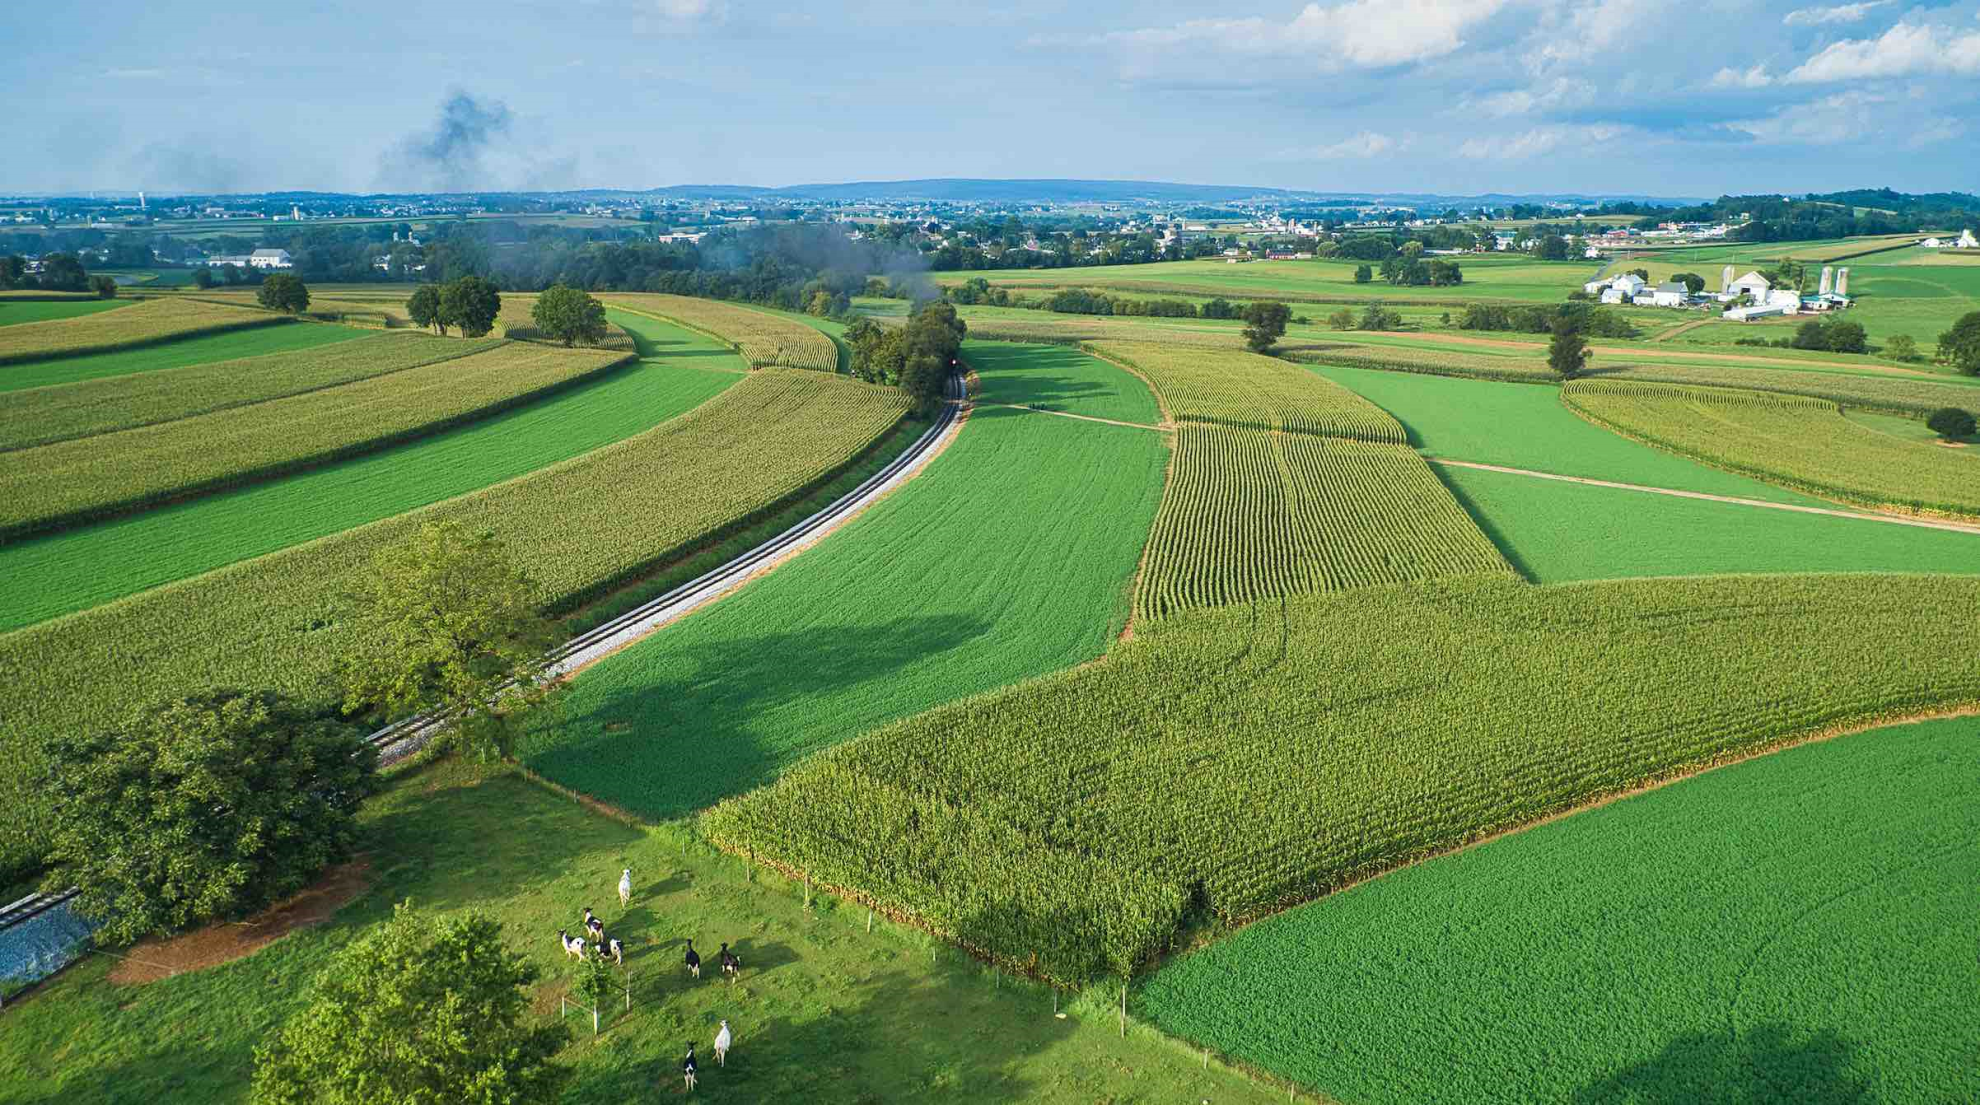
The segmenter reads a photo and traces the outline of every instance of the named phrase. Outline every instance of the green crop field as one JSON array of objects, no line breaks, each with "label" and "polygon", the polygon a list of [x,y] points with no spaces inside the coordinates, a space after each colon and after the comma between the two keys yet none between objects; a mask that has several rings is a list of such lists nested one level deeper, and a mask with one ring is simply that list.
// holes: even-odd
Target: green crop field
[{"label": "green crop field", "polygon": [[1645,581],[1542,588],[1490,579],[1387,588],[1188,613],[1151,623],[1097,664],[942,708],[817,757],[770,787],[723,804],[703,820],[713,838],[911,916],[999,959],[1068,981],[1124,972],[1170,944],[1193,903],[1228,924],[1322,895],[1363,877],[1671,773],[1836,725],[1980,700],[1968,618],[1919,618],[1919,610],[1973,609],[1980,580],[1887,576],[1794,576]]},{"label": "green crop field", "polygon": [[20,300],[12,302],[0,298],[0,326],[76,318],[98,314],[111,309],[129,305],[134,301],[119,299],[108,300],[96,299],[49,301]]},{"label": "green crop field", "polygon": [[39,854],[38,801],[27,797],[41,744],[55,727],[102,725],[136,704],[207,682],[277,689],[315,701],[338,655],[349,647],[351,580],[368,571],[376,547],[405,537],[423,523],[449,521],[500,536],[538,582],[547,608],[564,611],[613,588],[810,489],[859,457],[900,421],[907,404],[898,391],[816,372],[766,370],[751,374],[689,414],[623,441],[484,490],[0,636],[0,675],[18,691],[0,729],[0,794],[16,816],[0,827],[0,872],[18,868]]},{"label": "green crop field", "polygon": [[1392,286],[1379,280],[1361,285],[1353,280],[1357,260],[1258,261],[1234,264],[1218,259],[1072,268],[940,273],[936,278],[942,285],[956,285],[979,276],[995,285],[1025,291],[1071,287],[1123,292],[1139,297],[1173,294],[1196,297],[1219,295],[1235,299],[1268,298],[1322,302],[1377,299],[1455,303],[1477,300],[1558,301],[1590,279],[1598,266],[1592,262],[1540,262],[1524,256],[1478,255],[1454,256],[1465,276],[1462,285],[1442,287]]},{"label": "green crop field", "polygon": [[1667,385],[1577,381],[1562,389],[1562,402],[1602,425],[1708,463],[1835,499],[1878,506],[1980,515],[1980,465],[1965,451],[1900,440],[1847,420],[1832,402],[1720,388],[1686,388]]},{"label": "green crop field", "polygon": [[806,755],[867,730],[954,699],[1081,663],[1100,655],[1126,622],[1129,589],[1161,488],[1167,448],[1155,432],[998,408],[974,412],[958,438],[925,472],[818,546],[714,606],[597,664],[577,681],[560,723],[533,736],[524,759],[544,775],[647,817],[675,817],[770,780]]},{"label": "green crop field", "polygon": [[1980,813],[1980,722],[1967,718],[1885,729],[1786,750],[1404,870],[1266,921],[1167,966],[1139,989],[1136,1006],[1164,1028],[1358,1105],[1457,1100],[1474,1103],[1727,1101],[1839,1105],[1980,1100],[1971,1021],[1980,915],[1972,907]]},{"label": "green crop field", "polygon": [[1327,435],[1377,443],[1404,444],[1407,438],[1394,418],[1350,392],[1278,359],[1240,351],[1203,350],[1150,343],[1094,342],[1092,351],[1130,368],[1149,381],[1168,416],[1177,421],[1194,421],[1246,428]]},{"label": "green crop field", "polygon": [[1683,576],[1728,573],[1876,572],[1980,574],[1980,536],[1849,517],[1825,516],[1559,482],[1518,475],[1438,465],[1438,474],[1506,557],[1529,579],[1544,583],[1654,576]]},{"label": "green crop field", "polygon": [[1246,603],[1286,596],[1455,575],[1510,572],[1506,563],[1416,453],[1404,445],[1191,424],[1178,429],[1175,463],[1152,534],[1137,603],[1137,619],[1157,618],[1190,607]]},{"label": "green crop field", "polygon": [[[0,327],[0,367],[26,362],[149,346],[227,330],[290,323],[283,315],[177,299],[154,299],[132,304],[115,311]],[[14,371],[0,371],[0,378],[12,379]]]},{"label": "green crop field", "polygon": [[[675,1056],[690,1038],[706,1052],[719,1020],[730,1020],[737,1046],[723,1067],[706,1058],[694,1100],[721,1103],[805,1102],[809,1105],[864,1105],[876,1101],[1024,1101],[1047,1105],[1085,1105],[1110,1099],[1156,1105],[1271,1105],[1285,1094],[1190,1053],[1138,1025],[1122,1040],[1107,1002],[1063,1000],[1061,1020],[1043,988],[993,977],[970,957],[930,946],[922,932],[879,919],[867,933],[864,914],[820,899],[806,909],[802,890],[760,869],[747,879],[734,861],[672,831],[629,827],[506,773],[487,777],[450,763],[409,775],[363,809],[361,829],[370,872],[367,892],[320,927],[300,929],[242,960],[137,986],[111,980],[111,956],[90,956],[18,1004],[10,998],[0,1048],[0,1094],[12,1101],[137,1105],[184,1101],[229,1105],[247,1101],[253,1054],[303,1002],[305,984],[341,949],[406,899],[449,916],[472,906],[495,916],[506,943],[543,972],[532,993],[537,1014],[554,1021],[574,972],[554,941],[558,928],[576,928],[582,906],[594,905],[627,947],[624,975],[633,987],[632,1010],[607,1011],[601,1037],[572,1015],[573,1038],[557,1058],[577,1068],[567,1102],[645,1101],[679,1092],[679,1074],[656,1056]],[[724,940],[738,945],[746,971],[732,987],[717,980],[711,958]],[[707,947],[712,964],[697,983],[681,967],[683,940]],[[631,910],[621,910],[611,887],[629,866],[637,888]]]},{"label": "green crop field", "polygon": [[535,403],[435,436],[286,478],[91,526],[0,547],[0,572],[13,582],[0,599],[0,631],[10,630],[356,527],[533,472],[636,434],[701,405],[741,379],[742,361],[709,338],[650,322],[648,333],[668,353],[638,366],[585,382]]},{"label": "green crop field", "polygon": [[753,367],[780,366],[835,372],[839,369],[839,348],[830,336],[806,324],[779,315],[719,301],[680,296],[637,293],[607,293],[604,302],[627,312],[661,318],[718,337],[733,346]]},{"label": "green crop field", "polygon": [[1559,386],[1507,384],[1480,380],[1319,365],[1311,370],[1357,393],[1394,416],[1408,431],[1410,443],[1429,456],[1717,495],[1824,506],[1814,498],[1745,477],[1713,469],[1609,432],[1575,415],[1562,404]]},{"label": "green crop field", "polygon": [[972,341],[965,348],[963,357],[968,367],[978,374],[979,402],[1011,404],[1150,426],[1161,423],[1162,413],[1149,389],[1125,369],[1065,346]]},{"label": "green crop field", "polygon": [[0,533],[11,535],[55,529],[177,497],[234,486],[299,467],[331,461],[486,417],[625,363],[630,356],[613,351],[568,350],[510,342],[478,354],[236,409],[0,454]]},{"label": "green crop field", "polygon": [[498,339],[454,340],[416,334],[372,336],[329,346],[172,369],[113,376],[10,393],[0,404],[0,450],[14,449],[159,423],[309,392],[481,352],[501,344]]},{"label": "green crop field", "polygon": [[367,336],[363,330],[334,325],[312,324],[304,325],[266,325],[177,339],[168,343],[120,351],[75,355],[0,368],[0,393],[166,369],[170,369],[314,348]]}]

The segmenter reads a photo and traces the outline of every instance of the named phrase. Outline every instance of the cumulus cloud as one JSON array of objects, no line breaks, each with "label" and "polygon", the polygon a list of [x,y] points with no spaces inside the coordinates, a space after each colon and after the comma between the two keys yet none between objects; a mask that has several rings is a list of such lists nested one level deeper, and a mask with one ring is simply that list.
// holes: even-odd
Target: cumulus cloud
[{"label": "cumulus cloud", "polygon": [[1549,33],[1536,54],[1541,63],[1575,63],[1589,61],[1619,48],[1640,23],[1661,18],[1656,9],[1627,0],[1601,0],[1574,8],[1566,27],[1558,33]]},{"label": "cumulus cloud", "polygon": [[1587,124],[1583,125],[1552,125],[1532,128],[1517,134],[1467,139],[1458,147],[1460,158],[1517,161],[1543,155],[1565,147],[1597,145],[1610,142],[1624,136],[1630,128],[1612,124]]},{"label": "cumulus cloud", "polygon": [[1310,2],[1289,22],[1254,17],[1192,20],[1171,26],[1109,33],[1101,41],[1136,55],[1153,55],[1183,48],[1206,48],[1236,55],[1260,57],[1306,56],[1334,66],[1381,68],[1448,56],[1465,45],[1465,33],[1504,8],[1508,0],[1347,0],[1328,6]]},{"label": "cumulus cloud", "polygon": [[656,7],[663,16],[675,19],[692,21],[722,14],[722,5],[716,0],[656,0]]},{"label": "cumulus cloud", "polygon": [[1757,141],[1774,144],[1828,146],[1873,139],[1891,134],[1894,113],[1903,113],[1903,144],[1914,149],[1954,138],[1966,129],[1957,119],[1902,105],[1898,97],[1876,91],[1853,89],[1804,103],[1787,105],[1766,116],[1727,123],[1728,128],[1751,135]]},{"label": "cumulus cloud", "polygon": [[1901,21],[1876,38],[1848,39],[1832,43],[1785,76],[1784,80],[1793,83],[1932,75],[1980,76],[1980,31],[1955,31],[1945,28]]},{"label": "cumulus cloud", "polygon": [[1860,21],[1873,10],[1890,5],[1895,0],[1867,0],[1869,1],[1834,6],[1799,9],[1788,13],[1782,21],[1788,25],[1817,25],[1847,23]]},{"label": "cumulus cloud", "polygon": [[1716,88],[1740,88],[1751,89],[1764,88],[1773,84],[1775,79],[1767,70],[1764,63],[1745,70],[1737,70],[1729,67],[1720,69],[1709,81],[1710,86]]}]

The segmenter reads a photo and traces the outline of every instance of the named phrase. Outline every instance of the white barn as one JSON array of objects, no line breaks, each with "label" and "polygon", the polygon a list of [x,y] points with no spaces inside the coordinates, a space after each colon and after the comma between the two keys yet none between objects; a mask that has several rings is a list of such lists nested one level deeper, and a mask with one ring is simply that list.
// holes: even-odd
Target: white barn
[{"label": "white barn", "polygon": [[288,269],[293,267],[292,256],[284,249],[263,249],[254,250],[246,259],[251,267],[259,269]]}]

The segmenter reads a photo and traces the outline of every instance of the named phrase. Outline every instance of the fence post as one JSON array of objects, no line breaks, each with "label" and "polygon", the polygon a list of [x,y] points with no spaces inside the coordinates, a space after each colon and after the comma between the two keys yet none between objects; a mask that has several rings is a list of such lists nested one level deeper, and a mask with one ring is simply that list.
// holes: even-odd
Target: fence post
[{"label": "fence post", "polygon": [[628,982],[625,986],[625,1010],[629,1012],[630,1008],[630,987]]},{"label": "fence post", "polygon": [[873,911],[871,907],[869,907],[868,915],[866,921],[866,931],[869,935],[872,929]]},{"label": "fence post", "polygon": [[560,994],[560,1021],[567,1015],[567,1005],[565,997]]},{"label": "fence post", "polygon": [[1121,1038],[1125,1039],[1125,1015],[1126,1007],[1127,987],[1124,981],[1121,993],[1120,1018],[1120,1034]]},{"label": "fence post", "polygon": [[599,1035],[599,1014],[597,1008],[592,1008],[592,1018],[594,1030],[594,1036]]}]

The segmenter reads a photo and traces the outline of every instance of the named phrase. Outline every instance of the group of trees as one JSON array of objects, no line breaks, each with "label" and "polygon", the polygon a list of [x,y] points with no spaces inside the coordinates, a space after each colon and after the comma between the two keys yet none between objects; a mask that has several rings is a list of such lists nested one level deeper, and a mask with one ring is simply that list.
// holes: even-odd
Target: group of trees
[{"label": "group of trees", "polygon": [[458,327],[463,335],[469,337],[483,337],[492,329],[501,307],[500,294],[494,282],[480,276],[464,276],[443,284],[421,284],[406,302],[407,313],[416,326],[433,328],[444,335],[450,327]]},{"label": "group of trees", "polygon": [[1938,336],[1937,359],[1965,375],[1980,375],[1980,311],[1966,313],[1948,330]]},{"label": "group of trees", "polygon": [[1576,332],[1603,338],[1628,338],[1636,335],[1635,328],[1620,314],[1585,301],[1571,301],[1559,304],[1512,306],[1482,303],[1468,303],[1456,320],[1458,329],[1526,333],[1551,333],[1561,319],[1570,319]]},{"label": "group of trees", "polygon": [[953,305],[946,302],[927,302],[915,309],[904,326],[886,327],[865,316],[855,320],[844,333],[852,350],[851,367],[854,375],[869,382],[896,385],[908,394],[920,415],[929,415],[941,404],[947,379],[955,371],[968,324],[958,317]]},{"label": "group of trees", "polygon": [[[541,657],[559,635],[557,623],[537,613],[537,588],[494,538],[439,524],[381,552],[355,601],[360,647],[338,668],[342,702],[316,706],[270,692],[206,688],[139,710],[121,725],[60,738],[51,746],[44,786],[53,806],[48,887],[78,886],[75,909],[98,922],[96,940],[112,946],[213,921],[245,918],[308,887],[329,865],[349,859],[362,841],[356,811],[379,788],[377,751],[364,741],[365,724],[434,709],[453,719],[444,740],[491,755],[506,751],[524,716],[558,689]],[[475,913],[444,920],[401,906],[393,919],[347,946],[315,980],[309,1002],[256,1057],[255,1102],[552,1100],[569,1072],[549,1061],[565,1039],[563,1028],[528,1015],[534,968],[502,943],[498,925]]]},{"label": "group of trees", "polygon": [[72,253],[52,253],[39,257],[39,272],[31,272],[26,258],[17,254],[0,257],[0,290],[40,290],[70,292],[94,291],[101,299],[115,298],[118,290],[115,280],[105,275],[90,276],[81,257]]},{"label": "group of trees", "polygon": [[1861,324],[1837,316],[1824,319],[1811,319],[1800,324],[1790,342],[1791,347],[1797,349],[1859,354],[1868,352],[1867,332]]},{"label": "group of trees", "polygon": [[1341,307],[1328,316],[1327,323],[1332,328],[1338,330],[1393,331],[1402,328],[1404,321],[1400,312],[1386,306],[1378,300],[1366,304],[1358,316],[1352,308]]},{"label": "group of trees", "polygon": [[272,273],[265,277],[256,292],[257,301],[263,307],[294,314],[307,310],[310,300],[309,292],[304,282],[297,276],[287,273]]}]

